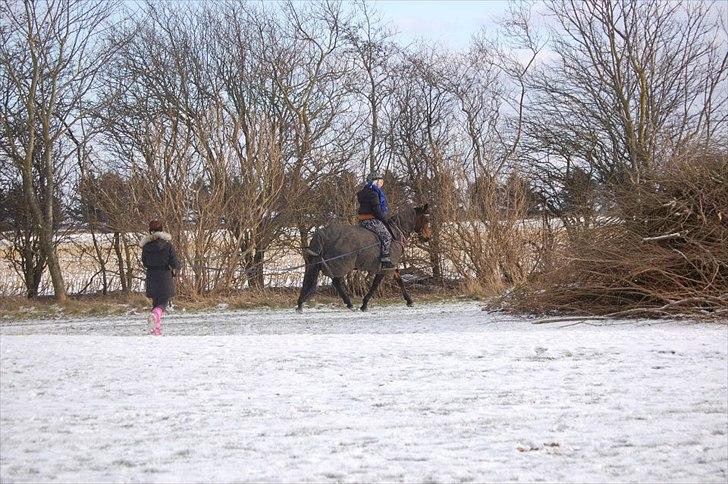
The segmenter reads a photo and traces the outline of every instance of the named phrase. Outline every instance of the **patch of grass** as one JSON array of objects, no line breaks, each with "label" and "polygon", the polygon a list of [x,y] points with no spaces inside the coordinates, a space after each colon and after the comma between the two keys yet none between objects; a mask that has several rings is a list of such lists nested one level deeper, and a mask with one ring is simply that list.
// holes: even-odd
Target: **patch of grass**
[{"label": "patch of grass", "polygon": [[132,312],[136,312],[146,309],[149,304],[143,294],[136,293],[128,294],[115,293],[104,296],[100,295],[91,295],[69,298],[68,302],[62,305],[57,303],[52,297],[41,297],[30,299],[19,297],[0,297],[0,324],[4,322],[33,319],[57,319],[71,317],[103,316],[120,315]]},{"label": "patch of grass", "polygon": [[[71,297],[66,304],[60,305],[50,297],[40,297],[33,299],[18,297],[0,297],[0,324],[35,319],[51,319],[114,316],[149,311],[151,301],[141,293],[123,294],[119,293],[105,295],[88,295]],[[174,299],[173,303],[176,309],[191,313],[221,308],[235,310],[258,309],[294,309],[298,295],[299,288],[272,288],[268,289],[212,293],[194,297],[180,296]],[[431,286],[414,287],[410,291],[416,304],[481,300],[476,293],[463,293],[460,289],[450,288],[435,288]],[[344,307],[342,302],[331,286],[322,286],[307,304],[308,307]],[[371,306],[395,306],[404,305],[404,300],[398,291],[386,290],[372,300]],[[353,303],[358,306],[361,302],[361,297],[352,296]]]}]

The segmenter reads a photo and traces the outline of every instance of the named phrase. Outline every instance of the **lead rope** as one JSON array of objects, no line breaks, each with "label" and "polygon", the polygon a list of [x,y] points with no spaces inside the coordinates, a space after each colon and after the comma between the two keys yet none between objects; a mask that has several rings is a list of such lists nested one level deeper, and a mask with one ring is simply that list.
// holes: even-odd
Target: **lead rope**
[{"label": "lead rope", "polygon": [[[275,271],[269,272],[266,274],[269,275],[282,274],[310,266],[322,263],[326,266],[328,261],[336,260],[359,252],[372,247],[380,245],[378,241],[375,243],[357,249],[334,257],[323,259],[323,258],[319,261],[311,263],[305,263],[301,265],[289,267]],[[199,265],[194,265],[191,267],[208,270],[216,270],[221,271],[226,269],[224,268]],[[256,267],[257,267],[270,262],[261,262],[252,266],[250,266],[244,269],[239,269],[247,272]],[[316,256],[320,258],[320,255]]]}]

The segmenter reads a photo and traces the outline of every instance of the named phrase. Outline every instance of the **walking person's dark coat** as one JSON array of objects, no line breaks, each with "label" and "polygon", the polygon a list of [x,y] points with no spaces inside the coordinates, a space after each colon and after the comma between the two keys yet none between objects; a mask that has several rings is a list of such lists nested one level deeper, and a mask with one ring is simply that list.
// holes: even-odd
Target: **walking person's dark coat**
[{"label": "walking person's dark coat", "polygon": [[180,262],[172,245],[170,234],[160,231],[154,231],[149,234],[141,241],[142,251],[142,262],[146,270],[146,296],[152,299],[154,308],[161,307],[165,309],[170,300],[175,294],[174,277],[181,267]]}]

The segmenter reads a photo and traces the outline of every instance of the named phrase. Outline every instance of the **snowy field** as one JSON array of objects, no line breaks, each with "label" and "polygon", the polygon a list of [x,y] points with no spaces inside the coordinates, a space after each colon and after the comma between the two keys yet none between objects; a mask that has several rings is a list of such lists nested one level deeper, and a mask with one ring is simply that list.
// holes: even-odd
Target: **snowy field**
[{"label": "snowy field", "polygon": [[422,305],[414,308],[376,306],[367,314],[317,308],[300,315],[290,311],[248,311],[187,315],[174,312],[165,321],[163,338],[143,336],[143,315],[93,320],[34,321],[0,325],[0,482],[36,482],[345,481],[467,482],[474,481],[638,481],[725,482],[728,478],[728,326],[707,324],[620,322],[607,326],[532,326],[528,321],[482,312],[476,304]]}]

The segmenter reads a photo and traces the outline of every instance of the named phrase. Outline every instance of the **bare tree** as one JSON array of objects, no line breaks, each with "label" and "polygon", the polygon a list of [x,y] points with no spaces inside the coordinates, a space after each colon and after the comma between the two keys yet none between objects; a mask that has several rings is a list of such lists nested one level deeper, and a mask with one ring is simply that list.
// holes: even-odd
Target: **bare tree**
[{"label": "bare tree", "polygon": [[53,242],[55,221],[53,202],[59,190],[58,179],[59,172],[68,155],[59,151],[62,139],[78,120],[84,116],[84,103],[105,60],[104,44],[99,37],[103,26],[114,6],[112,2],[100,1],[94,2],[67,0],[41,2],[5,0],[1,6],[0,25],[0,91],[2,95],[2,141],[0,148],[21,174],[24,198],[38,232],[40,245],[46,256],[56,299],[63,303],[67,296],[58,256]]},{"label": "bare tree", "polygon": [[[9,180],[8,184],[0,189],[0,237],[8,241],[10,250],[4,252],[4,257],[14,272],[20,276],[25,286],[25,293],[28,298],[39,296],[39,289],[46,266],[47,256],[40,243],[38,233],[24,197],[22,184],[17,180]],[[60,200],[56,197],[53,203],[55,214],[55,220],[60,220]]]},{"label": "bare tree", "polygon": [[449,55],[430,48],[423,48],[419,51],[403,55],[399,63],[392,66],[391,75],[395,83],[390,123],[392,148],[394,155],[393,169],[405,179],[410,192],[410,198],[417,202],[430,201],[432,239],[425,248],[429,254],[433,277],[437,280],[443,280],[442,230],[452,215],[451,209],[458,205],[455,200],[457,192],[453,168],[460,166],[463,157],[462,146],[456,136],[459,115],[457,103],[446,85],[444,69],[451,61]]},{"label": "bare tree", "polygon": [[393,31],[387,26],[383,24],[382,20],[370,3],[363,2],[359,5],[359,16],[347,37],[349,42],[355,68],[364,74],[360,79],[358,75],[352,82],[352,91],[363,99],[366,112],[366,120],[364,124],[366,132],[362,134],[362,141],[368,145],[366,170],[373,172],[381,170],[390,151],[386,148],[388,140],[382,125],[388,101],[392,93],[392,84],[390,80],[390,63],[398,49],[393,40]]},{"label": "bare tree", "polygon": [[322,203],[318,188],[328,176],[339,176],[351,160],[354,139],[350,134],[356,121],[348,84],[352,73],[346,46],[346,32],[350,30],[351,16],[339,1],[326,0],[318,3],[304,4],[289,2],[285,4],[277,43],[269,42],[264,54],[272,70],[272,78],[277,90],[277,101],[282,109],[279,113],[291,134],[290,143],[283,147],[283,158],[290,161],[288,172],[288,200],[294,203],[290,208],[299,231],[301,245],[308,245],[308,232],[320,219],[314,215],[317,207]]},{"label": "bare tree", "polygon": [[274,50],[267,42],[276,43],[278,29],[270,11],[254,5],[231,3],[209,12],[215,19],[214,51],[213,56],[214,74],[221,82],[219,105],[226,123],[219,127],[221,148],[227,151],[225,171],[234,208],[225,215],[225,228],[233,235],[234,243],[239,249],[239,259],[243,266],[250,285],[258,288],[264,286],[264,268],[267,250],[276,241],[285,237],[286,224],[290,221],[288,203],[293,201],[286,192],[286,164],[283,153],[288,139],[287,129],[290,125],[280,101],[280,90],[274,79],[273,68],[266,60],[266,49]]},{"label": "bare tree", "polygon": [[531,77],[530,84],[533,90],[527,126],[534,156],[553,160],[548,170],[568,174],[570,166],[579,165],[595,176],[600,183],[618,184],[626,180],[637,183],[663,160],[696,143],[708,144],[725,125],[728,96],[724,87],[728,68],[728,56],[720,31],[719,19],[708,2],[676,2],[625,0],[616,2],[605,0],[562,0],[545,4],[552,20],[550,48],[556,59],[543,65],[538,74]]}]

